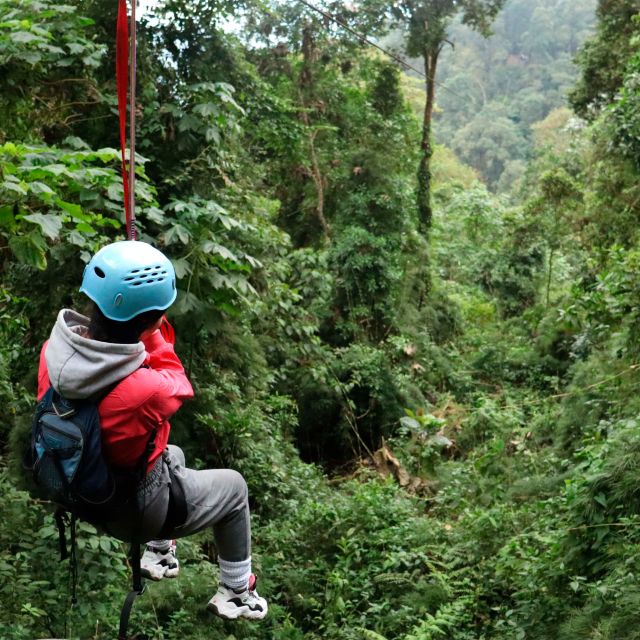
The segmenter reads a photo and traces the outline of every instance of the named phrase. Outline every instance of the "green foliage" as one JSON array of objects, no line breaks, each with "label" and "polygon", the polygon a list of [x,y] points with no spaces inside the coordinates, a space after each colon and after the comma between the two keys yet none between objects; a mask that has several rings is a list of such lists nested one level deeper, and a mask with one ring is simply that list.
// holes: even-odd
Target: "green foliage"
[{"label": "green foliage", "polygon": [[[349,639],[362,637],[363,629],[388,637],[399,637],[410,628],[412,616],[418,611],[422,614],[435,611],[448,595],[444,578],[432,562],[424,540],[434,534],[426,521],[420,519],[414,501],[402,496],[391,483],[381,483],[371,478],[366,482],[350,481],[331,493],[312,496],[300,505],[287,530],[274,529],[270,526],[264,530],[264,543],[269,545],[285,543],[292,553],[273,557],[284,579],[278,589],[278,598],[306,628],[315,629],[308,634],[312,638],[328,637]],[[292,556],[310,545],[314,550],[314,561],[308,568],[296,563]],[[403,596],[409,584],[415,584],[421,597],[418,602]]]},{"label": "green foliage", "polygon": [[442,47],[447,37],[451,21],[457,14],[461,14],[462,22],[484,34],[488,33],[492,22],[504,3],[502,0],[466,0],[462,2],[444,2],[433,5],[425,2],[414,3],[410,2],[400,3],[392,7],[392,12],[395,18],[400,21],[403,27],[407,32],[407,42],[406,46],[407,54],[412,57],[422,56],[427,51],[434,52]]},{"label": "green foliage", "polygon": [[26,300],[15,297],[7,290],[3,288],[0,292],[0,399],[0,437],[5,442],[16,413],[24,409],[24,403],[29,401],[31,397],[27,397],[22,385],[18,384],[12,374],[14,365],[23,357],[22,347],[28,328],[28,322],[24,315],[18,311],[24,307]]},{"label": "green foliage", "polygon": [[[640,61],[640,55],[636,52],[627,63],[620,89],[612,103],[610,116],[604,120],[609,120],[611,124],[613,142],[624,156],[634,161],[636,167],[640,167],[640,151],[637,144],[637,134],[639,130],[640,123],[637,116]],[[638,16],[632,20],[636,31],[629,42],[635,51],[638,47]]]},{"label": "green foliage", "polygon": [[253,267],[260,267],[260,261],[243,252],[236,252],[227,246],[233,242],[232,237],[255,232],[255,228],[247,222],[234,218],[220,205],[214,201],[193,197],[188,200],[174,200],[166,206],[164,215],[161,219],[163,244],[176,254],[174,262],[178,280],[182,282],[182,294],[172,312],[183,319],[184,325],[193,335],[202,329],[213,334],[219,324],[219,312],[235,313],[239,300],[256,293],[248,279]]},{"label": "green foliage", "polygon": [[372,107],[384,118],[388,118],[403,108],[403,100],[400,85],[401,74],[396,67],[386,63],[381,65],[371,91],[372,95]]},{"label": "green foliage", "polygon": [[479,171],[492,189],[505,194],[515,188],[532,154],[532,131],[555,109],[565,105],[567,91],[573,86],[575,74],[573,59],[579,46],[593,32],[595,0],[577,3],[570,0],[543,0],[533,3],[526,0],[509,0],[491,26],[491,34],[487,40],[481,39],[473,30],[456,20],[450,27],[449,38],[456,48],[444,48],[440,61],[440,78],[446,78],[445,89],[438,91],[438,112],[433,123],[436,141],[454,148],[466,162]]},{"label": "green foliage", "polygon": [[223,184],[227,174],[234,171],[227,147],[230,139],[239,131],[238,118],[245,113],[234,97],[234,87],[224,82],[199,82],[181,86],[168,97],[153,95],[147,103],[141,124],[142,138],[139,151],[149,154],[154,177],[158,180],[160,193],[167,198],[194,195],[208,198],[213,194],[216,181]]},{"label": "green foliage", "polygon": [[406,636],[406,640],[429,640],[432,638],[443,637],[454,638],[458,640],[472,639],[472,635],[467,632],[460,633],[460,629],[473,623],[473,610],[472,612],[473,600],[469,597],[462,597],[439,609],[435,615],[428,615],[426,619],[419,626]]},{"label": "green foliage", "polygon": [[400,426],[397,433],[400,438],[409,438],[409,443],[401,443],[404,455],[410,458],[413,473],[419,477],[425,479],[436,476],[436,467],[441,458],[442,453],[454,444],[443,432],[446,421],[431,414],[425,413],[421,410],[414,412],[405,408],[406,415],[400,418]]},{"label": "green foliage", "polygon": [[632,0],[599,0],[597,10],[598,23],[596,33],[585,45],[580,52],[578,60],[581,68],[582,76],[570,96],[571,105],[577,113],[583,117],[595,117],[601,109],[612,102],[622,84],[627,63],[636,47],[633,36],[636,30],[633,18],[638,12],[637,4]]},{"label": "green foliage", "polygon": [[[127,573],[120,543],[105,537],[98,537],[92,526],[79,523],[78,556],[79,566],[94,568],[80,574],[81,592],[85,594],[101,593],[102,605],[93,598],[81,597],[76,607],[71,607],[68,590],[68,560],[61,564],[56,556],[58,534],[52,517],[26,495],[14,488],[3,465],[0,475],[3,507],[3,517],[0,533],[3,549],[0,559],[0,573],[2,577],[2,596],[6,606],[0,616],[0,632],[4,637],[20,639],[46,635],[55,636],[87,637],[95,631],[95,622],[112,610],[111,599],[118,599],[126,583]],[[112,617],[112,622],[100,631],[115,632],[115,621]]]},{"label": "green foliage", "polygon": [[498,107],[488,107],[482,111],[467,125],[458,129],[451,142],[453,149],[464,162],[477,169],[485,178],[490,186],[495,189],[510,163],[525,159],[527,152],[527,144],[520,128],[509,117],[505,109]]},{"label": "green foliage", "polygon": [[299,412],[299,424],[297,432],[297,442],[304,459],[323,461],[332,466],[341,465],[358,458],[380,445],[381,439],[393,433],[406,398],[402,388],[403,378],[398,375],[393,362],[389,362],[389,350],[361,344],[337,349],[332,353],[325,350],[315,354],[313,366],[298,372],[294,379],[296,384],[290,391],[297,401]]},{"label": "green foliage", "polygon": [[438,197],[438,189],[445,185],[448,187],[462,186],[467,189],[473,187],[479,178],[478,173],[473,169],[460,161],[450,148],[440,145],[435,145],[433,162],[434,198]]},{"label": "green foliage", "polygon": [[635,526],[638,514],[637,490],[635,478],[638,461],[637,425],[634,418],[607,424],[608,443],[602,447],[594,447],[602,432],[586,442],[584,447],[579,451],[586,473],[583,481],[578,485],[576,499],[572,509],[574,522],[570,536],[566,542],[568,562],[584,576],[601,576],[605,570],[616,565],[608,549],[614,550],[621,540],[628,542],[626,528]]},{"label": "green foliage", "polygon": [[[106,148],[95,151],[89,150],[83,142],[77,139],[69,139],[67,148],[21,145],[7,142],[0,149],[2,168],[0,187],[0,236],[20,263],[43,270],[47,265],[47,255],[50,243],[65,242],[80,248],[87,260],[92,251],[103,243],[107,230],[122,226],[117,217],[121,213],[122,186],[114,166],[120,155],[115,149]],[[153,203],[153,190],[140,179],[137,190],[141,210]]]},{"label": "green foliage", "polygon": [[[243,3],[170,0],[139,28],[139,151],[138,208],[141,238],[155,242],[173,258],[180,294],[171,316],[196,397],[172,418],[172,440],[184,448],[193,467],[235,467],[247,478],[253,514],[253,562],[271,610],[262,625],[218,620],[204,610],[217,581],[210,531],[180,542],[181,578],[151,585],[132,613],[133,635],[161,640],[221,637],[255,640],[358,640],[635,638],[638,612],[638,362],[638,189],[635,24],[620,23],[630,3],[600,2],[598,34],[582,55],[584,93],[612,105],[587,125],[557,110],[573,73],[570,58],[591,26],[593,2],[511,0],[498,17],[491,41],[465,30],[462,21],[484,33],[500,2],[402,4],[414,54],[450,35],[457,47],[439,53],[451,92],[438,92],[437,135],[483,172],[486,185],[446,147],[437,147],[430,168],[434,222],[428,243],[419,231],[414,199],[421,127],[401,93],[410,82],[344,32],[296,3],[260,12]],[[82,307],[77,282],[88,254],[121,234],[123,213],[114,107],[112,32],[113,4],[98,0],[83,4],[84,19],[71,6],[0,1],[0,264],[0,495],[4,509],[0,530],[0,636],[19,639],[45,637],[113,638],[128,572],[120,545],[83,524],[80,537],[80,604],[69,606],[68,565],[57,561],[56,533],[45,506],[18,489],[20,441],[28,430],[38,353],[60,306]],[[382,3],[366,3],[357,10],[330,2],[326,8],[362,31],[381,29]],[[225,34],[219,26],[224,17],[248,30]],[[373,453],[385,444],[387,467]],[[511,198],[490,193],[518,186]]]},{"label": "green foliage", "polygon": [[375,342],[382,340],[389,333],[394,313],[394,302],[392,294],[401,276],[398,266],[390,263],[389,256],[397,252],[392,240],[374,235],[359,226],[344,230],[340,241],[330,254],[336,274],[334,306],[344,312],[345,319],[337,322],[337,330],[343,339],[349,340],[361,336]]},{"label": "green foliage", "polygon": [[2,63],[6,65],[12,61],[16,75],[18,65],[23,65],[21,71],[23,77],[27,75],[25,71],[53,66],[66,67],[80,59],[87,66],[97,66],[96,57],[103,49],[82,38],[75,32],[93,23],[91,19],[78,17],[74,5],[54,5],[48,2],[33,2],[26,0],[18,3],[3,3],[2,44]]},{"label": "green foliage", "polygon": [[74,5],[56,3],[49,0],[3,0],[0,4],[0,107],[3,113],[0,129],[0,143],[13,138],[35,143],[41,134],[62,129],[77,117],[72,107],[80,105],[92,106],[99,101],[98,92],[89,75],[100,63],[105,53],[105,46],[94,42],[87,36],[86,28],[94,23],[90,18],[79,16]]}]

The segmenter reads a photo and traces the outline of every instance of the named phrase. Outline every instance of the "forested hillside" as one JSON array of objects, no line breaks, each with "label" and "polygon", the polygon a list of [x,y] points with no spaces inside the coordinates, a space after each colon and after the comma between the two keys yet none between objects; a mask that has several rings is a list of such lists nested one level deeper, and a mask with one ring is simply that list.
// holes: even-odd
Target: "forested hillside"
[{"label": "forested hillside", "polygon": [[[179,540],[180,577],[150,585],[132,613],[133,637],[169,640],[215,637],[263,640],[630,640],[640,638],[640,451],[639,416],[640,260],[640,7],[638,0],[454,2],[439,37],[459,43],[447,48],[436,80],[474,99],[463,105],[437,87],[436,150],[430,168],[431,227],[419,218],[417,172],[425,152],[412,84],[395,62],[304,4],[167,0],[142,17],[138,35],[138,220],[140,237],[167,252],[176,267],[179,294],[170,312],[180,354],[197,394],[172,420],[172,438],[196,467],[232,467],[244,474],[251,494],[254,566],[271,609],[263,623],[226,622],[205,611],[218,579],[211,534]],[[115,1],[56,3],[51,0],[0,0],[0,598],[0,638],[113,638],[129,579],[125,546],[82,523],[79,533],[79,602],[70,604],[68,560],[60,562],[51,506],[31,497],[21,465],[34,399],[38,354],[60,307],[86,308],[78,288],[84,264],[99,246],[125,237],[114,72]],[[398,6],[414,17],[434,3],[371,3],[321,5],[353,30],[382,42],[398,33]],[[493,40],[484,40],[482,24],[499,7]],[[478,31],[463,34],[460,18]]]},{"label": "forested hillside", "polygon": [[[574,61],[576,53],[594,27],[596,0],[571,1],[545,0],[533,2],[526,0],[509,0],[495,20],[489,37],[484,37],[459,20],[452,24],[447,45],[441,54],[437,108],[434,130],[436,141],[454,150],[463,161],[478,170],[492,191],[514,192],[528,162],[533,157],[537,132],[550,126],[557,128],[572,115],[566,108],[567,94],[575,84],[577,71]],[[399,33],[385,38],[385,42],[399,49]],[[410,60],[419,69],[420,60]],[[419,84],[416,77],[414,92]]]}]

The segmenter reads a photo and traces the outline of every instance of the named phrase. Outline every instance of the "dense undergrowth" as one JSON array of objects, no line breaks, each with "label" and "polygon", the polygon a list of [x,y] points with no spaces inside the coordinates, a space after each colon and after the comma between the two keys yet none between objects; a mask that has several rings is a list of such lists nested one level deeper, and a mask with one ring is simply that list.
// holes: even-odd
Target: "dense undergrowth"
[{"label": "dense undergrowth", "polygon": [[[133,637],[166,640],[209,637],[292,640],[514,640],[631,640],[640,637],[638,470],[640,466],[639,397],[638,175],[637,138],[638,10],[633,1],[599,2],[598,30],[578,58],[582,77],[570,99],[582,120],[566,109],[532,125],[528,166],[517,179],[518,191],[497,197],[443,146],[434,156],[434,225],[428,237],[418,229],[414,203],[419,127],[401,92],[400,72],[351,42],[329,36],[311,16],[291,10],[268,14],[284,43],[274,48],[269,33],[247,17],[247,42],[212,26],[221,12],[251,8],[245,3],[198,3],[198,21],[185,2],[170,2],[157,11],[161,21],[141,26],[139,211],[141,236],[163,247],[175,263],[181,292],[171,313],[180,354],[198,393],[172,420],[172,439],[184,448],[191,465],[236,467],[249,483],[253,516],[254,564],[271,611],[262,624],[222,622],[204,608],[216,584],[215,549],[207,532],[179,542],[180,578],[151,585],[133,609]],[[0,591],[0,638],[113,638],[129,578],[123,545],[82,524],[79,539],[79,603],[70,605],[68,564],[57,560],[57,534],[48,508],[24,492],[19,459],[33,399],[38,351],[60,306],[83,308],[77,282],[90,252],[123,234],[110,48],[114,4],[95,0],[79,8],[40,0],[0,0]],[[615,39],[616,57],[604,54]]]}]

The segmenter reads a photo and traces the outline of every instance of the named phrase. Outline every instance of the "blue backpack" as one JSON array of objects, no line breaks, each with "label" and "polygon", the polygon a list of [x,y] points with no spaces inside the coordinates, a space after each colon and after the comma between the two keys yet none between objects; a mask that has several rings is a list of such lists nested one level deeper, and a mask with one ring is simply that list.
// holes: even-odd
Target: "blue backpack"
[{"label": "blue backpack", "polygon": [[[44,497],[59,505],[55,517],[58,528],[61,560],[68,556],[65,536],[66,512],[70,513],[71,551],[69,566],[72,604],[77,602],[76,518],[84,519],[100,527],[115,518],[134,517],[140,513],[136,493],[139,482],[144,477],[151,454],[155,447],[156,428],[152,430],[144,453],[135,470],[123,470],[109,465],[102,453],[101,425],[97,405],[116,385],[112,385],[99,398],[92,400],[67,400],[50,387],[36,407],[32,425],[31,444],[24,461]],[[129,617],[135,598],[145,590],[140,565],[140,540],[134,538],[131,542],[130,560],[133,573],[133,589],[128,594],[121,611],[119,639],[126,639]],[[176,527],[184,523],[187,516],[187,506],[183,487],[178,477],[168,468],[171,477],[168,513],[160,537],[165,536]]]},{"label": "blue backpack", "polygon": [[[45,497],[76,516],[97,524],[104,523],[120,512],[125,503],[132,501],[137,483],[144,471],[144,467],[135,471],[120,471],[111,467],[104,458],[102,451],[101,429],[97,406],[102,397],[96,401],[64,399],[51,387],[37,405],[32,425],[32,438],[30,454],[32,471],[35,482]],[[151,437],[148,449],[154,445]]]},{"label": "blue backpack", "polygon": [[[44,497],[59,505],[54,517],[58,526],[61,561],[68,556],[64,529],[68,521],[71,533],[70,574],[72,603],[77,603],[76,517],[100,526],[117,517],[134,517],[139,508],[136,498],[136,490],[139,482],[144,476],[149,458],[154,448],[156,429],[152,431],[144,453],[136,470],[124,470],[111,467],[103,456],[101,432],[98,404],[116,385],[112,386],[98,398],[93,400],[69,400],[62,397],[51,386],[37,405],[32,423],[31,444],[25,462],[33,474],[34,480]],[[133,540],[130,554],[133,570],[133,590],[128,594],[121,612],[119,638],[126,638],[129,617],[134,598],[144,591],[140,568],[140,549],[138,541]],[[71,513],[71,519],[67,520],[65,512]]]}]

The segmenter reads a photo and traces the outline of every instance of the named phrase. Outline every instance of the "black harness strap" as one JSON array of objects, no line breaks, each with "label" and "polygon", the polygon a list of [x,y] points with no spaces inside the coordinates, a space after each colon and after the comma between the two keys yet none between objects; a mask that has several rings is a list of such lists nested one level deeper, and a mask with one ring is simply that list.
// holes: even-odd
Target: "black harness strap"
[{"label": "black harness strap", "polygon": [[65,526],[64,517],[66,512],[60,507],[58,507],[55,512],[54,516],[59,535],[59,539],[60,561],[65,560],[68,556],[66,541],[65,530]]},{"label": "black harness strap", "polygon": [[[60,561],[69,558],[69,576],[72,605],[77,605],[77,600],[78,567],[77,560],[77,541],[76,528],[77,518],[75,514],[69,514],[71,519],[67,522],[67,513],[63,508],[59,507],[55,511],[54,516],[59,536]],[[67,550],[67,546],[65,530],[67,524],[69,525],[70,535],[70,551]]]},{"label": "black harness strap", "polygon": [[143,594],[145,589],[145,584],[141,574],[141,564],[140,545],[137,541],[133,541],[130,548],[130,560],[133,577],[133,588],[127,595],[121,610],[118,640],[127,640],[127,632],[130,615],[136,597]]},{"label": "black harness strap", "polygon": [[72,513],[70,523],[70,531],[71,547],[69,565],[71,584],[71,599],[72,605],[77,605],[77,594],[78,572],[77,554],[76,533],[76,528],[77,518],[75,514]]}]

